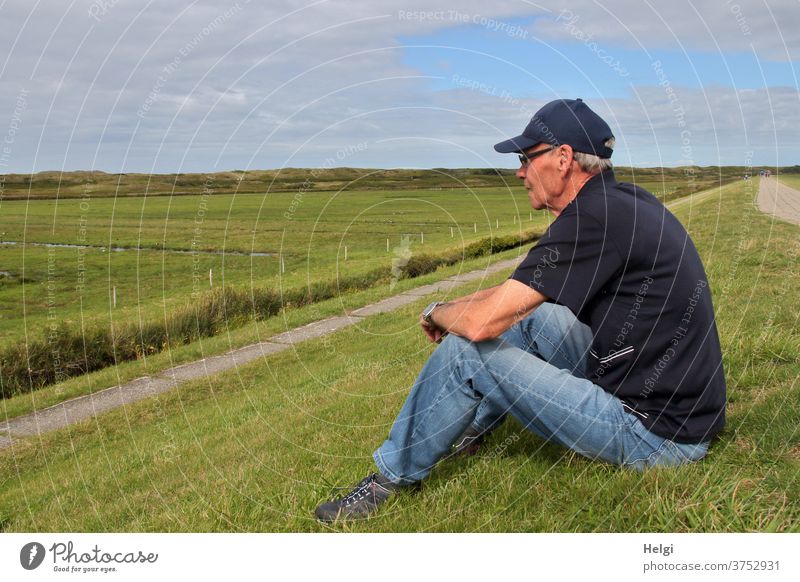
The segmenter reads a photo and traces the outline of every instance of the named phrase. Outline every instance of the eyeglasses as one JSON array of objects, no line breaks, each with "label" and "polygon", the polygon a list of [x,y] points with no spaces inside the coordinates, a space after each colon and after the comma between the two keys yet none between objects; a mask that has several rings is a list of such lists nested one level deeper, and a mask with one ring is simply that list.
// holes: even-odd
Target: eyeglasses
[{"label": "eyeglasses", "polygon": [[547,148],[533,152],[529,154],[519,154],[519,160],[522,167],[525,167],[529,164],[536,158],[559,147],[554,145]]}]

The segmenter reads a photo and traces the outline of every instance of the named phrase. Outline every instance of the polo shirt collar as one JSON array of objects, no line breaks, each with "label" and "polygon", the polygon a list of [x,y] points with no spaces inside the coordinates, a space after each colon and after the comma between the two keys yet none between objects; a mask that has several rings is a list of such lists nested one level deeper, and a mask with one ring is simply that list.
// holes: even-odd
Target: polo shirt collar
[{"label": "polo shirt collar", "polygon": [[613,169],[608,169],[592,177],[586,182],[578,193],[578,195],[591,192],[598,192],[603,193],[610,187],[616,186],[617,184]]}]

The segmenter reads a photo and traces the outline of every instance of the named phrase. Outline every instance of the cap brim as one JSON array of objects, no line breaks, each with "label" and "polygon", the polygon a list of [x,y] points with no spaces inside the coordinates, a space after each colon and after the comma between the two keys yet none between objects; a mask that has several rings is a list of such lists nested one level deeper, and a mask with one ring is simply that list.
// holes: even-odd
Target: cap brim
[{"label": "cap brim", "polygon": [[499,143],[494,146],[494,149],[499,153],[519,153],[534,146],[540,142],[521,135]]}]

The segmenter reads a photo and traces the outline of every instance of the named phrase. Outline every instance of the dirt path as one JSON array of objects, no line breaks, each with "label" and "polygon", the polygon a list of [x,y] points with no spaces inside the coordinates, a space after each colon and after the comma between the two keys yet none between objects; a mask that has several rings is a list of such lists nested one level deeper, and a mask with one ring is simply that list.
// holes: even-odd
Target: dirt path
[{"label": "dirt path", "polygon": [[69,400],[31,414],[11,419],[0,423],[0,449],[14,445],[13,437],[33,436],[53,431],[96,416],[103,412],[171,390],[184,382],[212,375],[288,349],[297,344],[333,333],[341,329],[354,325],[368,316],[390,312],[417,301],[428,295],[450,290],[500,271],[511,271],[521,259],[516,258],[495,263],[488,268],[454,276],[433,284],[422,286],[352,311],[348,314],[323,320],[273,336],[267,341],[249,345],[230,352],[168,369],[157,375],[144,377],[88,395]]},{"label": "dirt path", "polygon": [[800,192],[781,183],[774,177],[764,177],[760,179],[760,184],[757,202],[758,208],[763,212],[782,219],[796,224],[800,224]]}]

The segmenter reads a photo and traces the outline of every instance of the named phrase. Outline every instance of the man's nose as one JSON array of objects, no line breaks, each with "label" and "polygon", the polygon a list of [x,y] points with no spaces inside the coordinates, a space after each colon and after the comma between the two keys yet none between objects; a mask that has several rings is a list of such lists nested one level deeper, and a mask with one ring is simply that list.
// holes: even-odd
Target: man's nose
[{"label": "man's nose", "polygon": [[517,170],[516,174],[516,178],[517,177],[524,180],[526,176],[526,168],[521,167]]}]

